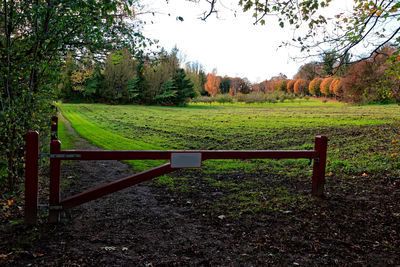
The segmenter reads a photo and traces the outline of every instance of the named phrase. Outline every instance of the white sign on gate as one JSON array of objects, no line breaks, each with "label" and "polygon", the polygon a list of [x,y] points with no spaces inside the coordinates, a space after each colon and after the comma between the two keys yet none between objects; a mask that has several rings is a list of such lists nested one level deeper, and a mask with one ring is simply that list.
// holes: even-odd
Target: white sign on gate
[{"label": "white sign on gate", "polygon": [[202,159],[202,154],[193,152],[194,153],[188,152],[180,152],[176,153],[171,153],[171,159],[170,163],[172,168],[199,168],[201,167]]}]

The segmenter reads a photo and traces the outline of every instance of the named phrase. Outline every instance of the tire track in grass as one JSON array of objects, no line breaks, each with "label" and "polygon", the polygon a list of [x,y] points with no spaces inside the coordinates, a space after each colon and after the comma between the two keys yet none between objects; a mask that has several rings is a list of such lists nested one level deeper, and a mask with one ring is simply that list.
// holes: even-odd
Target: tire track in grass
[{"label": "tire track in grass", "polygon": [[[62,115],[70,122],[72,127],[78,135],[86,139],[91,144],[106,150],[162,150],[163,148],[142,142],[129,139],[105,130],[86,120],[80,115],[72,109],[68,107],[60,107]],[[125,160],[130,165],[137,171],[142,171],[165,163],[165,161],[159,160],[146,161],[130,160]]]},{"label": "tire track in grass", "polygon": [[70,127],[69,123],[63,116],[59,116],[58,125],[58,138],[61,142],[61,149],[64,150],[68,150],[75,149],[74,143],[78,142],[77,141],[77,137],[70,131]]}]

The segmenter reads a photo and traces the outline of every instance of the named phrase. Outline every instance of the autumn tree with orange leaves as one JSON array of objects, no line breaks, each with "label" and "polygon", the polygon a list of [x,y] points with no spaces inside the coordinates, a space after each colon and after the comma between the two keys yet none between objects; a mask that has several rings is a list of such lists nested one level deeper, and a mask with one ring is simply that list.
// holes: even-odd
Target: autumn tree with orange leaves
[{"label": "autumn tree with orange leaves", "polygon": [[328,77],[323,79],[320,85],[320,89],[321,93],[325,95],[325,96],[329,96],[330,95],[330,91],[329,89],[330,85],[333,80],[333,78],[332,77]]},{"label": "autumn tree with orange leaves", "polygon": [[333,94],[338,98],[342,98],[344,94],[343,87],[342,79],[338,77],[339,78],[335,78],[331,83],[329,87],[329,91]]},{"label": "autumn tree with orange leaves", "polygon": [[320,96],[321,92],[320,91],[320,85],[322,81],[322,79],[320,78],[315,78],[310,82],[309,86],[309,90],[310,94],[318,96]]},{"label": "autumn tree with orange leaves", "polygon": [[294,91],[294,85],[296,81],[294,78],[293,80],[289,80],[287,83],[287,89],[286,87],[287,93],[293,93]]},{"label": "autumn tree with orange leaves", "polygon": [[219,90],[220,84],[220,79],[215,73],[211,73],[207,75],[207,81],[205,85],[205,89],[209,94],[210,96],[214,96],[219,93],[220,93],[220,88]]},{"label": "autumn tree with orange leaves", "polygon": [[307,94],[308,90],[307,85],[307,81],[303,79],[297,79],[294,85],[294,93],[298,95],[303,95]]}]

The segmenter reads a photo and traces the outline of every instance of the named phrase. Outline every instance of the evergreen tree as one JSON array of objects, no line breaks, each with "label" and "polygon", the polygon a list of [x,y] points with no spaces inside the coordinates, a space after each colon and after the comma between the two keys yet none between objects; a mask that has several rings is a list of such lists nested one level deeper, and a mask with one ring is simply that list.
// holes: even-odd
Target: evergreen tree
[{"label": "evergreen tree", "polygon": [[145,78],[144,73],[145,67],[142,59],[140,59],[140,60],[136,67],[136,74],[132,80],[128,83],[127,90],[129,97],[130,102],[137,103],[143,103],[146,90],[148,90],[148,84]]},{"label": "evergreen tree", "polygon": [[209,96],[208,92],[205,89],[205,85],[207,81],[207,77],[204,71],[202,70],[201,69],[199,73],[201,85],[200,90],[201,88],[200,93],[200,95],[205,96]]},{"label": "evergreen tree", "polygon": [[334,66],[336,62],[336,53],[333,51],[327,51],[329,52],[324,52],[322,58],[323,64],[323,68],[324,76],[329,76],[333,75],[334,71]]},{"label": "evergreen tree", "polygon": [[158,104],[165,105],[172,105],[174,104],[174,100],[177,96],[177,91],[174,82],[174,81],[171,77],[163,86],[163,92],[159,95],[156,96],[156,100]]},{"label": "evergreen tree", "polygon": [[220,87],[219,85],[221,94],[225,94],[229,93],[229,90],[231,86],[231,81],[229,77],[225,76],[226,77],[221,78]]},{"label": "evergreen tree", "polygon": [[185,71],[183,69],[179,68],[176,72],[173,79],[174,88],[175,87],[177,92],[176,95],[173,100],[173,104],[177,105],[178,106],[183,106],[188,102],[190,98],[193,98],[197,96],[197,94],[190,79],[186,77]]},{"label": "evergreen tree", "polygon": [[100,66],[96,65],[92,75],[87,79],[84,87],[83,96],[84,96],[86,100],[91,101],[91,102],[99,100],[101,96],[101,91],[103,83],[104,76],[102,75]]}]

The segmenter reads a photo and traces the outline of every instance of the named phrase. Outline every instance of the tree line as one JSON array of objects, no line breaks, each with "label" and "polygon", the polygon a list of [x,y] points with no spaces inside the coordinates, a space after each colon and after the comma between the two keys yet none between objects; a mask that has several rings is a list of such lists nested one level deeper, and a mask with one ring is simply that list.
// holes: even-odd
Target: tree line
[{"label": "tree line", "polygon": [[86,62],[79,62],[73,55],[69,55],[61,72],[60,78],[58,83],[59,95],[62,100],[68,102],[99,102],[111,104],[145,104],[150,105],[154,104],[183,106],[192,98],[198,95],[198,79],[202,72],[196,73],[194,68],[186,71],[180,67],[180,63],[178,59],[178,49],[175,48],[170,52],[163,50],[149,60],[146,60],[141,57],[134,57],[130,51],[126,49],[119,50],[111,53],[107,56],[104,63],[100,62],[96,62],[88,56]]},{"label": "tree line", "polygon": [[170,53],[163,49],[150,60],[144,60],[139,57],[134,57],[128,50],[124,49],[110,53],[104,62],[97,62],[87,55],[85,61],[81,61],[73,55],[68,55],[59,77],[58,88],[59,97],[66,102],[98,102],[112,104],[132,104],[184,106],[192,99],[198,96],[212,96],[229,93],[233,95],[240,93],[247,94],[253,91],[253,86],[248,79],[238,77],[218,76],[215,69],[212,73],[206,74],[202,65],[198,62],[186,62],[183,67],[178,55],[178,49],[174,48]]},{"label": "tree line", "polygon": [[[337,62],[335,52],[326,52],[323,56],[321,62],[310,62],[300,67],[298,72],[292,79],[288,79],[283,73],[257,84],[253,85],[253,92],[266,92],[281,91],[292,94],[299,95],[306,95],[332,97],[344,102],[355,103],[381,103],[400,102],[400,81],[398,76],[399,70],[399,59],[397,55],[397,49],[391,46],[386,46],[381,49],[366,59],[351,63],[348,57],[345,62]],[[397,56],[397,60],[392,58]]]},{"label": "tree line", "polygon": [[338,59],[334,51],[325,52],[322,56],[320,61],[315,61],[307,63],[300,67],[298,71],[292,79],[288,79],[286,75],[281,73],[278,75],[259,83],[252,84],[247,78],[234,78],[226,76],[222,77],[217,75],[215,70],[211,73],[207,74],[204,89],[208,95],[213,97],[222,94],[229,94],[233,96],[238,94],[261,93],[269,94],[275,92],[281,92],[298,96],[310,96],[335,98],[340,101],[352,103],[385,103],[400,102],[400,80],[398,75],[400,67],[398,51],[394,46],[387,45],[367,58],[356,62],[350,62],[349,55],[343,62]]}]

